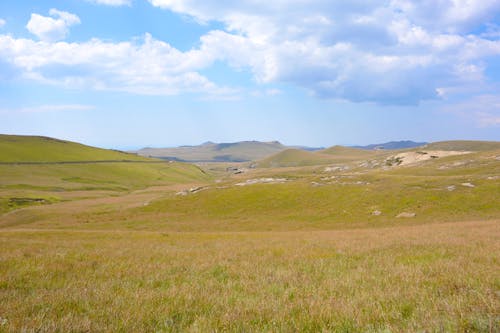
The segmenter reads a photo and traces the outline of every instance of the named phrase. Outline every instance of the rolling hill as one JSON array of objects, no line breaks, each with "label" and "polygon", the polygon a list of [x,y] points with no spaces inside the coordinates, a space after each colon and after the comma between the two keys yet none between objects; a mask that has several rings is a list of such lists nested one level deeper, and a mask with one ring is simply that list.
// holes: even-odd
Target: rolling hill
[{"label": "rolling hill", "polygon": [[423,148],[430,150],[460,151],[477,151],[500,150],[500,142],[496,141],[477,141],[455,140],[453,141],[443,141],[426,144]]},{"label": "rolling hill", "polygon": [[277,141],[270,142],[248,141],[231,143],[215,143],[209,142],[196,146],[183,146],[175,148],[144,148],[135,152],[142,156],[152,157],[170,160],[186,161],[191,162],[241,162],[257,160],[281,151],[288,148]]},{"label": "rolling hill", "polygon": [[167,185],[205,182],[211,178],[202,170],[194,165],[183,163],[150,159],[132,154],[92,147],[72,142],[45,137],[29,136],[0,135],[0,213],[28,205],[49,203],[93,197],[116,195],[151,186],[163,186]]},{"label": "rolling hill", "polygon": [[71,162],[94,161],[152,161],[139,155],[117,151],[98,148],[87,146],[82,144],[48,137],[36,136],[4,135],[0,133],[0,162],[7,163],[13,162],[17,163],[30,162],[34,163],[37,162]]},{"label": "rolling hill", "polygon": [[307,166],[325,164],[330,163],[331,159],[330,156],[316,152],[312,152],[303,150],[295,149],[287,149],[257,162],[256,165],[258,167],[268,168],[273,167],[286,167]]},{"label": "rolling hill", "polygon": [[366,150],[355,148],[339,146],[334,146],[329,148],[312,152],[295,149],[288,149],[256,162],[256,167],[266,167],[264,168],[274,167],[310,166],[337,163],[345,163],[378,157],[388,154],[385,151]]}]

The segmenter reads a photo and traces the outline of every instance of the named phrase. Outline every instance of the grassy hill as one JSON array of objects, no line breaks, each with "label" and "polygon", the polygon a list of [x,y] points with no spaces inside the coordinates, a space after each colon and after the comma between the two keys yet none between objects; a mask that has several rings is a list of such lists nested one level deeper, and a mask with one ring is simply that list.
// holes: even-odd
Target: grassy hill
[{"label": "grassy hill", "polygon": [[0,162],[62,162],[85,161],[149,161],[146,158],[132,154],[116,151],[92,147],[77,143],[47,137],[33,136],[4,135],[0,134]]},{"label": "grassy hill", "polygon": [[382,151],[366,150],[340,146],[335,146],[330,148],[311,152],[297,149],[288,149],[261,160],[255,164],[259,167],[263,167],[267,168],[272,167],[290,167],[320,165],[338,163],[345,163],[375,158],[389,154],[388,152]]},{"label": "grassy hill", "polygon": [[45,204],[82,198],[114,195],[153,185],[163,185],[205,182],[211,178],[196,166],[177,162],[164,162],[126,153],[92,147],[76,143],[44,137],[26,136],[0,135],[0,213],[26,206],[37,204]]},{"label": "grassy hill", "polygon": [[477,151],[500,150],[500,142],[496,141],[474,141],[457,140],[453,141],[444,141],[431,143],[421,147],[430,150],[438,150],[461,151]]},{"label": "grassy hill", "polygon": [[[40,225],[52,226],[54,221],[72,228],[78,226],[84,220],[99,228],[124,228],[155,229],[177,231],[249,231],[281,230],[316,230],[359,227],[376,227],[408,223],[422,223],[494,218],[500,216],[500,207],[498,200],[500,193],[500,151],[489,151],[431,159],[418,164],[401,167],[380,166],[373,168],[358,161],[350,162],[350,168],[326,168],[324,162],[331,163],[330,155],[294,150],[287,150],[277,155],[281,158],[267,162],[295,168],[272,167],[251,169],[245,173],[221,179],[216,183],[205,182],[201,190],[190,193],[188,185],[165,193],[163,197],[152,201],[147,206],[126,210],[114,208],[103,214],[89,215],[90,209],[85,209],[83,214],[70,210],[63,215],[60,210],[56,219],[52,212],[45,221],[39,220]],[[407,220],[395,217],[404,212],[416,213],[415,217]],[[10,224],[20,221],[27,216],[13,216]],[[374,211],[381,211],[380,215],[373,215]],[[295,164],[300,159],[302,166]]]},{"label": "grassy hill", "polygon": [[256,163],[258,167],[285,167],[308,166],[315,165],[326,164],[330,162],[330,157],[319,153],[296,149],[288,149],[273,155],[261,160]]},{"label": "grassy hill", "polygon": [[352,160],[372,158],[380,155],[386,153],[382,151],[377,151],[355,148],[340,146],[337,145],[317,152],[325,155],[327,154],[340,160]]},{"label": "grassy hill", "polygon": [[240,162],[257,160],[286,149],[287,147],[278,142],[243,141],[234,143],[207,143],[197,146],[184,146],[176,148],[145,148],[136,152],[142,156],[155,157],[165,159],[171,159],[194,162],[205,162],[209,161],[218,162]]}]

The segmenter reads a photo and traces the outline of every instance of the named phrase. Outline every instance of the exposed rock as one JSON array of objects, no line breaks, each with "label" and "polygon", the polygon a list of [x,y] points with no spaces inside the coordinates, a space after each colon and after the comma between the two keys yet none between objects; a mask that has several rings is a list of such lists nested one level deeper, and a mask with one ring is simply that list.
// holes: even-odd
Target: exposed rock
[{"label": "exposed rock", "polygon": [[416,213],[412,212],[403,212],[399,214],[395,217],[398,218],[412,218],[416,216]]},{"label": "exposed rock", "polygon": [[348,166],[343,165],[341,166],[330,166],[325,168],[324,171],[325,172],[345,171],[350,169],[350,167]]},{"label": "exposed rock", "polygon": [[386,161],[386,165],[390,166],[405,165],[417,163],[437,158],[450,156],[461,155],[471,153],[467,151],[441,151],[435,150],[437,151],[430,151],[408,152],[400,153],[396,155],[389,157]]},{"label": "exposed rock", "polygon": [[465,187],[473,188],[476,186],[468,182],[466,183],[462,183],[461,185]]},{"label": "exposed rock", "polygon": [[371,214],[375,216],[379,216],[383,213],[381,211],[377,210],[376,210],[371,213]]},{"label": "exposed rock", "polygon": [[189,191],[191,193],[196,193],[202,190],[203,189],[205,188],[201,187],[193,187],[195,188],[190,188]]},{"label": "exposed rock", "polygon": [[456,187],[455,185],[451,185],[445,188],[449,191],[453,191],[457,188]]},{"label": "exposed rock", "polygon": [[287,179],[283,178],[260,178],[258,179],[249,179],[244,182],[234,184],[237,186],[243,186],[255,184],[260,183],[266,183],[270,184],[275,183],[283,183],[287,181]]}]

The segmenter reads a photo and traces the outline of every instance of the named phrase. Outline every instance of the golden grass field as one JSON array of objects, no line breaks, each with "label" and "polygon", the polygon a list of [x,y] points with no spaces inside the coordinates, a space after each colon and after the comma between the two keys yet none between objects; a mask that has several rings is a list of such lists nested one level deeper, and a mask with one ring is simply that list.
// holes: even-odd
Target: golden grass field
[{"label": "golden grass field", "polygon": [[498,332],[500,299],[499,244],[500,230],[499,221],[473,222],[352,230],[302,232],[179,233],[110,231],[6,230],[0,232],[0,249],[2,256],[0,267],[1,331],[52,331],[75,332],[117,331],[130,332],[204,332],[217,331],[250,332]]},{"label": "golden grass field", "polygon": [[[487,144],[484,151],[429,160],[415,165],[389,167],[376,161],[344,156],[327,165],[295,162],[296,167],[256,168],[235,175],[225,171],[226,164],[204,165],[204,169],[180,163],[119,162],[121,155],[113,151],[114,161],[93,164],[87,162],[94,152],[86,147],[84,164],[0,164],[0,332],[500,332],[500,151]],[[395,218],[402,212],[416,213],[413,218]],[[377,153],[369,158],[387,158],[387,153]],[[107,160],[106,152],[99,151],[99,159]],[[447,148],[457,150],[457,144],[445,143]],[[76,146],[72,156],[82,158]]]}]

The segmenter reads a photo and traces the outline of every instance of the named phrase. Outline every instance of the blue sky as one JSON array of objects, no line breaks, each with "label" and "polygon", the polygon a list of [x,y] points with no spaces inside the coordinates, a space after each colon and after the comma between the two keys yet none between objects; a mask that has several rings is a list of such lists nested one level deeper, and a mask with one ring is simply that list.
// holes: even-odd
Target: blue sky
[{"label": "blue sky", "polygon": [[205,1],[183,0],[23,0],[0,2],[0,133],[46,135],[103,147],[129,149],[150,146],[159,147],[201,143],[205,141],[228,142],[243,140],[279,141],[292,145],[327,146],[338,144],[364,144],[406,139],[429,141],[457,139],[500,140],[500,1],[496,0],[389,0],[385,1],[365,0],[279,0]]}]

